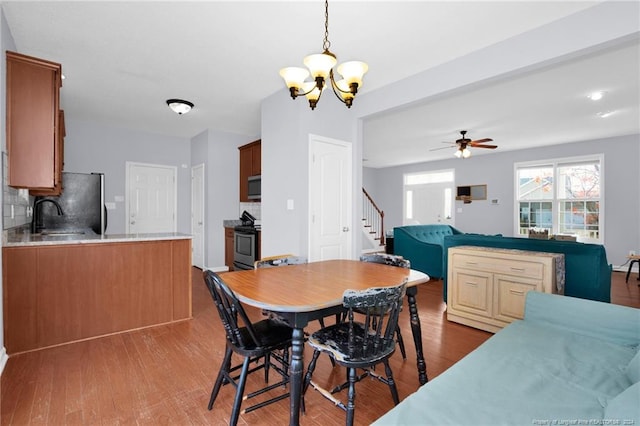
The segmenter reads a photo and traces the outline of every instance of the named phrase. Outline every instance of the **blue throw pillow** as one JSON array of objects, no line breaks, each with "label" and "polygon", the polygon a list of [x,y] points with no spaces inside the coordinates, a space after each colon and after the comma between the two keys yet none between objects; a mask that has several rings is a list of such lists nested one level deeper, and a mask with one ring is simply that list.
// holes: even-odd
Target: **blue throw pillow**
[{"label": "blue throw pillow", "polygon": [[607,420],[618,421],[621,423],[610,423],[613,424],[623,424],[636,425],[640,424],[640,404],[637,403],[640,401],[640,382],[637,382],[609,401],[604,412],[604,419]]},{"label": "blue throw pillow", "polygon": [[631,383],[635,383],[640,382],[640,349],[629,363],[626,368],[626,374],[631,381]]}]

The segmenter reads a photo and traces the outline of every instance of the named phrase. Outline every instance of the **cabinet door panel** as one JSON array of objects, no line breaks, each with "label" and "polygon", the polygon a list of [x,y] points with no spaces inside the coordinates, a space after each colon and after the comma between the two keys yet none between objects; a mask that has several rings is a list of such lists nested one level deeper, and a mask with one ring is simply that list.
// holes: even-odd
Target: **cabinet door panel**
[{"label": "cabinet door panel", "polygon": [[225,265],[230,269],[228,270],[233,270],[234,250],[234,228],[225,228]]},{"label": "cabinet door panel", "polygon": [[491,291],[492,287],[491,282],[492,278],[491,274],[475,271],[455,270],[453,278],[457,285],[450,289],[452,300],[452,307],[457,310],[467,312],[486,317],[492,317],[492,296]]},{"label": "cabinet door panel", "polygon": [[41,247],[39,252],[38,275],[39,288],[37,301],[38,315],[38,342],[40,347],[171,321],[173,316],[171,245],[164,243],[139,243],[135,244],[92,245],[90,249],[80,246]]},{"label": "cabinet door panel", "polygon": [[540,282],[532,281],[527,281],[521,278],[515,279],[513,277],[496,275],[494,279],[495,290],[494,299],[495,318],[505,321],[510,322],[517,319],[522,319],[524,316],[524,312],[526,293],[530,291],[540,291],[542,286]]},{"label": "cabinet door panel", "polygon": [[22,188],[47,189],[54,188],[56,181],[57,159],[57,147],[59,124],[59,95],[61,68],[59,64],[33,58],[7,51],[7,147],[9,162],[9,185]]},{"label": "cabinet door panel", "polygon": [[36,248],[4,248],[3,253],[3,305],[4,343],[8,354],[34,349],[37,347],[36,332],[36,315],[37,279],[36,275],[37,253]]}]

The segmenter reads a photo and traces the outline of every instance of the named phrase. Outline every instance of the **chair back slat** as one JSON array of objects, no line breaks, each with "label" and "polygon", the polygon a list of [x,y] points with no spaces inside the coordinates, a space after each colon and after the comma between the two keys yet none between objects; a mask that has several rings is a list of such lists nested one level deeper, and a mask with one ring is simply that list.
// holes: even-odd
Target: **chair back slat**
[{"label": "chair back slat", "polygon": [[232,344],[240,348],[255,348],[260,345],[259,340],[250,320],[239,300],[233,292],[221,278],[214,272],[206,270],[204,273],[205,282],[212,297],[225,330],[227,340]]},{"label": "chair back slat", "polygon": [[[405,293],[407,278],[402,284],[392,287],[371,288],[364,290],[346,290],[343,295],[343,306],[348,309],[349,332],[348,339],[348,351],[351,358],[358,351],[361,356],[373,355],[377,353],[383,353],[392,350],[395,346],[394,334],[397,326],[398,318],[401,309],[403,297]],[[354,318],[354,310],[364,315],[364,323],[357,323]],[[364,327],[364,334],[355,332],[360,327]]]},{"label": "chair back slat", "polygon": [[410,269],[410,261],[398,255],[394,255],[381,253],[376,253],[374,254],[369,254],[360,256],[360,261],[374,263],[385,264],[393,266],[405,268]]},{"label": "chair back slat", "polygon": [[259,260],[254,263],[254,266],[256,269],[261,268],[265,268],[290,265],[305,264],[308,262],[307,257],[301,256],[285,255],[287,256],[268,258]]}]

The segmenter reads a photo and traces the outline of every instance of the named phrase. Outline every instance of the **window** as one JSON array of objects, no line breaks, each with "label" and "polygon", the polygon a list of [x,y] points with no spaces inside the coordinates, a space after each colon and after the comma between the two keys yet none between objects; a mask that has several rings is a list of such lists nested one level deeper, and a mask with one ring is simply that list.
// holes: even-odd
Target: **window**
[{"label": "window", "polygon": [[442,171],[423,172],[404,174],[404,210],[403,225],[416,224],[441,223],[445,223],[453,225],[452,208],[453,204],[453,190],[454,174],[453,170],[440,170]]},{"label": "window", "polygon": [[517,209],[517,235],[528,235],[529,229],[548,230],[550,234],[566,234],[575,235],[579,241],[602,243],[603,237],[600,225],[603,213],[602,202],[604,198],[602,181],[603,175],[602,169],[603,161],[602,156],[596,156],[531,163],[519,163],[515,165]]}]

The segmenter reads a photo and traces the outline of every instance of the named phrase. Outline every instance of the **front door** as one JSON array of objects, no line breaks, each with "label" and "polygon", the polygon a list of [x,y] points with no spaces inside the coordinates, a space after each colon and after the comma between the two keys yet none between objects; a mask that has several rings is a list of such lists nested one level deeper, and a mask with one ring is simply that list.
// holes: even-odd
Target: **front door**
[{"label": "front door", "polygon": [[176,232],[176,177],[177,171],[176,167],[159,165],[146,164],[127,162],[127,193],[126,212],[127,216],[126,233],[149,233]]},{"label": "front door", "polygon": [[309,256],[310,261],[351,258],[352,236],[351,228],[352,224],[352,145],[346,142],[317,136],[310,134],[310,148],[309,211],[310,215]]}]

